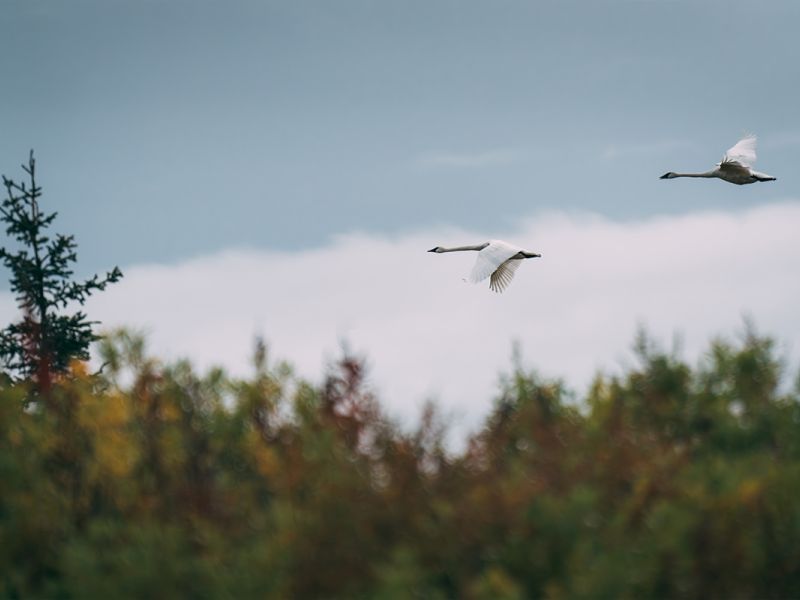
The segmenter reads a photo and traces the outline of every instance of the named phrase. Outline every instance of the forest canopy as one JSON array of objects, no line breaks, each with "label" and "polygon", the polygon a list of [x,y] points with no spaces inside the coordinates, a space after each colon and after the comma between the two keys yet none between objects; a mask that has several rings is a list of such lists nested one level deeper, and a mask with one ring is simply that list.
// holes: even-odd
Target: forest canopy
[{"label": "forest canopy", "polygon": [[45,396],[31,395],[31,383],[8,383],[0,392],[0,593],[4,597],[382,598],[784,598],[800,596],[800,394],[787,383],[773,341],[749,329],[734,341],[714,341],[696,368],[642,338],[637,343],[639,362],[620,377],[599,376],[586,394],[577,398],[562,384],[516,368],[505,379],[482,426],[458,453],[445,445],[446,422],[430,407],[411,430],[391,422],[370,389],[362,361],[344,355],[317,385],[296,378],[285,364],[270,362],[263,344],[256,347],[253,376],[239,380],[216,370],[200,375],[186,362],[165,365],[147,354],[143,340],[126,332],[113,333],[99,345],[106,367],[95,375],[77,360]]}]

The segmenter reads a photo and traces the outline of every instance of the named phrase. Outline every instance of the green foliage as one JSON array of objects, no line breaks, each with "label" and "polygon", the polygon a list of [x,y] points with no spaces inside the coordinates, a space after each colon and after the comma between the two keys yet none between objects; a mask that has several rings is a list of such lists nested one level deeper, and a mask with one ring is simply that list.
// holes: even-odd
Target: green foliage
[{"label": "green foliage", "polygon": [[52,238],[48,237],[47,230],[58,214],[41,212],[38,201],[43,189],[36,184],[35,163],[32,151],[27,165],[21,165],[29,178],[29,183],[19,183],[2,176],[7,195],[0,206],[0,218],[6,225],[6,234],[16,242],[19,249],[0,248],[0,258],[11,273],[11,289],[23,314],[22,321],[7,326],[0,334],[0,359],[4,363],[7,374],[23,379],[36,378],[41,387],[49,387],[50,375],[65,373],[71,360],[87,360],[89,345],[98,338],[92,331],[92,324],[81,310],[70,315],[63,312],[70,304],[77,303],[82,305],[91,294],[122,278],[122,272],[116,267],[100,280],[97,275],[80,283],[70,279],[73,274],[70,265],[77,260],[75,237],[59,234]]},{"label": "green foliage", "polygon": [[114,598],[551,598],[795,598],[800,594],[800,395],[784,386],[772,342],[749,329],[738,343],[715,341],[696,369],[641,337],[637,343],[639,363],[619,378],[598,377],[584,399],[570,395],[561,382],[544,380],[517,367],[504,381],[491,413],[460,454],[446,450],[442,417],[429,406],[414,431],[402,430],[384,416],[366,382],[362,362],[345,356],[318,386],[296,379],[285,365],[270,365],[264,345],[257,349],[255,376],[248,380],[233,379],[218,370],[199,377],[186,363],[164,366],[147,355],[141,338],[119,331],[103,341],[101,351],[109,366],[102,375],[65,377],[51,390],[63,411],[22,404],[23,386],[11,386],[0,392],[0,597]]}]

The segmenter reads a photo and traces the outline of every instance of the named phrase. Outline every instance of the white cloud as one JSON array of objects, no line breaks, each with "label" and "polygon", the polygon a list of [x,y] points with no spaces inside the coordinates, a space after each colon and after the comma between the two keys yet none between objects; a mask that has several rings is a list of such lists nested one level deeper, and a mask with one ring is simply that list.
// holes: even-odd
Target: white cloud
[{"label": "white cloud", "polygon": [[[301,252],[230,251],[171,266],[141,266],[128,269],[122,282],[91,299],[86,312],[108,326],[125,325],[147,329],[154,354],[167,358],[191,357],[200,368],[220,363],[237,374],[248,374],[254,334],[264,333],[272,356],[288,359],[302,375],[318,380],[326,361],[338,356],[341,339],[369,359],[373,384],[392,414],[415,418],[424,399],[434,397],[464,425],[471,425],[491,407],[499,372],[509,370],[512,341],[520,340],[524,362],[548,376],[564,376],[572,388],[585,387],[597,369],[615,372],[630,355],[629,350],[637,324],[644,324],[666,344],[680,332],[686,357],[695,361],[712,336],[733,333],[741,328],[743,315],[751,315],[759,328],[795,350],[800,346],[800,280],[797,276],[800,258],[800,202],[768,205],[737,214],[712,212],[621,223],[594,216],[541,215],[525,221],[518,229],[499,236],[544,255],[522,264],[511,287],[501,296],[489,291],[488,286],[463,283],[474,259],[474,253],[436,255],[425,252],[433,246],[482,242],[486,234],[445,228],[390,238],[358,234],[344,235],[327,247]],[[12,299],[5,295],[3,316],[11,314]]]}]

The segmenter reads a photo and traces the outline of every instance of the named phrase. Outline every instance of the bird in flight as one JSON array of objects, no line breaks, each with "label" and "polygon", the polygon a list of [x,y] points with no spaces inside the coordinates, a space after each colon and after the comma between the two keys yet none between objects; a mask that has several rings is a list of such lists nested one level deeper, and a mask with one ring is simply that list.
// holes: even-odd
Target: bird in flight
[{"label": "bird in flight", "polygon": [[437,246],[427,252],[441,253],[463,251],[477,251],[478,253],[475,264],[470,274],[470,279],[474,284],[490,277],[489,286],[491,290],[500,293],[510,284],[518,267],[523,259],[541,257],[541,254],[527,251],[501,240],[493,240],[481,244],[448,248]]},{"label": "bird in flight", "polygon": [[718,178],[731,183],[741,185],[765,181],[775,181],[775,177],[755,171],[752,167],[756,160],[756,135],[747,135],[739,141],[726,152],[721,162],[717,164],[715,169],[700,173],[683,173],[669,172],[662,175],[660,179],[671,179],[681,177]]}]

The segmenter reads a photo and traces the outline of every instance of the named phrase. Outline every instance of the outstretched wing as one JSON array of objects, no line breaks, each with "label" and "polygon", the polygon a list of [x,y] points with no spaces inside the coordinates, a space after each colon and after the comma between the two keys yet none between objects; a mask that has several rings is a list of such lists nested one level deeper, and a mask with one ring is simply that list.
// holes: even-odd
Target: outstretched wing
[{"label": "outstretched wing", "polygon": [[474,283],[479,282],[492,275],[505,262],[520,251],[520,249],[505,242],[496,240],[492,240],[489,245],[478,253],[475,264],[470,274],[470,280]]},{"label": "outstretched wing", "polygon": [[756,135],[747,135],[738,142],[726,152],[722,160],[721,164],[730,163],[734,163],[746,167],[752,166],[756,160]]},{"label": "outstretched wing", "polygon": [[523,260],[519,259],[508,259],[491,275],[490,282],[490,289],[500,294],[511,282],[517,269]]}]

